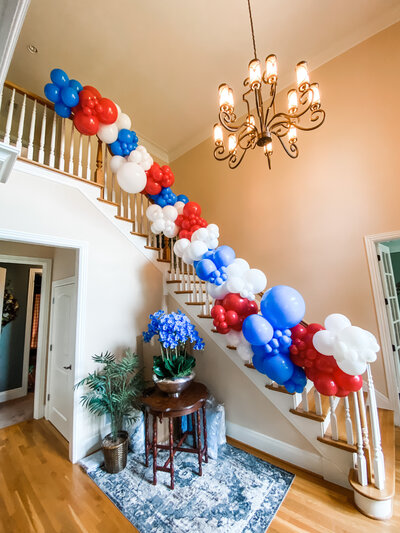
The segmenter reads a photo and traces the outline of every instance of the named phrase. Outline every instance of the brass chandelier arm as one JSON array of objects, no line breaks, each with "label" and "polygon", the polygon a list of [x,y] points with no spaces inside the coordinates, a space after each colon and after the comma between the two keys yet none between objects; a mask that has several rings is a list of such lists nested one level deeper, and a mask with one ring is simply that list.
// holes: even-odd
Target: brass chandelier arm
[{"label": "brass chandelier arm", "polygon": [[237,125],[237,127],[234,123],[236,119],[236,116],[232,113],[230,113],[224,110],[220,110],[219,116],[219,120],[221,124],[226,130],[231,132],[233,133],[237,133],[243,126],[243,124]]},{"label": "brass chandelier arm", "polygon": [[241,163],[247,150],[242,148],[239,157],[236,149],[234,152],[225,152],[224,146],[216,146],[214,150],[214,155],[215,159],[220,160],[218,161],[228,160],[229,168],[234,169]]},{"label": "brass chandelier arm", "polygon": [[268,103],[267,112],[266,110],[264,125],[266,130],[268,130],[268,119],[270,111],[273,107],[275,102],[276,90],[276,83],[271,84],[270,95],[271,100]]},{"label": "brass chandelier arm", "polygon": [[290,157],[294,159],[298,157],[298,148],[296,144],[294,143],[289,144],[289,150],[283,141],[281,136],[276,135],[275,132],[271,132],[271,134],[275,135],[280,142],[280,143],[287,154]]}]

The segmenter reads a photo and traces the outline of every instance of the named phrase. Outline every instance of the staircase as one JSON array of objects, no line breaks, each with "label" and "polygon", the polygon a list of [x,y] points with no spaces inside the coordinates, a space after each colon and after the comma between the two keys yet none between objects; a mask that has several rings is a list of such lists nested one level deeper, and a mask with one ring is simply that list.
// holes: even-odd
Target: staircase
[{"label": "staircase", "polygon": [[317,463],[306,466],[328,480],[353,490],[355,504],[360,511],[373,518],[384,519],[391,517],[395,482],[394,431],[393,412],[377,408],[371,371],[369,367],[364,391],[353,393],[347,398],[327,397],[320,395],[310,380],[302,394],[291,393],[255,370],[250,361],[244,362],[237,356],[235,346],[228,346],[224,335],[217,334],[210,315],[212,301],[207,292],[206,284],[197,277],[193,267],[187,265],[172,252],[175,240],[153,235],[145,215],[146,208],[150,205],[149,199],[140,194],[131,195],[121,190],[109,167],[107,147],[95,138],[84,137],[75,130],[72,121],[55,116],[52,104],[6,81],[2,99],[7,105],[0,104],[0,135],[5,145],[15,146],[20,152],[17,164],[23,171],[34,165],[40,167],[43,174],[50,178],[57,176],[57,180],[76,187],[164,274],[164,290],[191,319],[247,377],[253,384],[307,440],[314,449]]}]

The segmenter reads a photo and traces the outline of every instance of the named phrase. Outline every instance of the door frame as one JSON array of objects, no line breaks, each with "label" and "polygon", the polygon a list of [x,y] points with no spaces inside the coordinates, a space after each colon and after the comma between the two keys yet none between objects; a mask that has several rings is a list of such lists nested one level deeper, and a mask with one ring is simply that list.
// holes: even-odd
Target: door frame
[{"label": "door frame", "polygon": [[[85,343],[87,289],[88,281],[88,243],[85,241],[74,240],[63,237],[25,232],[8,229],[0,229],[0,240],[11,241],[55,247],[72,248],[76,250],[77,254],[76,276],[77,286],[76,327],[74,374],[74,384],[85,375],[85,362],[84,341]],[[70,461],[74,463],[83,457],[83,445],[80,441],[79,436],[79,430],[83,423],[83,412],[79,409],[80,396],[81,392],[75,389],[72,391],[73,397],[73,410],[72,431],[71,440],[69,444],[69,455]],[[46,283],[42,280],[46,287],[47,303],[47,309],[46,318],[48,323],[49,312],[51,280],[49,275]],[[42,409],[42,413],[44,413],[45,398],[45,390],[39,404]]]},{"label": "door frame", "polygon": [[368,265],[378,327],[381,345],[388,396],[387,398],[388,404],[387,408],[394,410],[395,418],[395,424],[400,426],[400,405],[397,388],[396,373],[393,357],[392,343],[390,335],[390,328],[384,301],[383,283],[382,282],[377,254],[377,243],[400,239],[400,230],[379,234],[369,235],[364,237],[364,241]]},{"label": "door frame", "polygon": [[[72,276],[61,280],[52,281],[51,295],[50,318],[49,335],[49,339],[47,361],[47,366],[46,395],[50,392],[51,377],[52,367],[52,360],[50,347],[53,343],[52,335],[53,337],[54,317],[53,313],[54,309],[53,305],[54,295],[54,288],[69,285],[74,285],[75,297],[75,307],[73,313],[73,321],[76,325],[77,299],[77,281],[76,276]],[[45,412],[45,418],[48,419],[50,418],[50,412],[51,396],[49,401],[46,401]],[[72,433],[73,419],[70,422],[70,438],[71,440]]]},{"label": "door frame", "polygon": [[[7,255],[0,255],[0,262],[7,263],[32,265],[41,267],[42,273],[42,280],[41,297],[39,313],[37,359],[35,379],[34,408],[34,418],[38,419],[44,416],[45,379],[46,369],[45,359],[46,360],[48,329],[48,324],[49,304],[52,263],[52,259]],[[24,352],[23,379],[21,388],[9,390],[9,399],[16,398],[22,396],[26,368],[27,363],[25,349]],[[25,333],[26,333],[28,317],[28,308],[27,311]],[[1,230],[0,233],[0,240],[10,240],[12,239],[1,239]]]}]

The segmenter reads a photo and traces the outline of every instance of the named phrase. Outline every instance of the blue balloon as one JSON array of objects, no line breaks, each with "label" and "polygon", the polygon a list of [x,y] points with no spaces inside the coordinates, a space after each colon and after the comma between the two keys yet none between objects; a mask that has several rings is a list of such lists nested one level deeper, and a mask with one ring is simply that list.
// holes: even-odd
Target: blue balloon
[{"label": "blue balloon", "polygon": [[185,204],[189,202],[189,198],[186,196],[182,194],[181,194],[177,196],[177,201],[183,202]]},{"label": "blue balloon", "polygon": [[109,145],[110,147],[110,149],[113,155],[116,155],[123,156],[123,151],[121,145],[121,143],[117,140],[115,141]]},{"label": "blue balloon", "polygon": [[268,344],[271,340],[273,336],[273,329],[270,323],[262,316],[257,314],[253,314],[248,316],[244,321],[242,330],[245,337],[247,341],[251,344],[260,346]]},{"label": "blue balloon", "polygon": [[211,275],[215,272],[216,268],[215,264],[209,259],[203,259],[198,262],[196,270],[197,275],[201,280],[208,281]]},{"label": "blue balloon", "polygon": [[272,350],[268,343],[267,345],[253,345],[251,346],[254,354],[264,358],[270,356],[272,352]]},{"label": "blue balloon", "polygon": [[78,81],[73,79],[70,79],[69,82],[69,87],[73,88],[73,89],[79,93],[83,88],[82,84]]},{"label": "blue balloon", "polygon": [[79,99],[78,92],[74,89],[70,87],[65,87],[61,89],[61,99],[65,106],[72,107],[76,106],[79,102]]},{"label": "blue balloon", "polygon": [[217,268],[229,266],[234,260],[236,256],[235,252],[230,246],[222,245],[217,248],[214,252],[214,261],[217,267]]},{"label": "blue balloon", "polygon": [[294,370],[292,375],[290,379],[283,384],[287,390],[291,393],[296,392],[301,393],[306,385],[307,381],[307,378],[304,371],[301,367],[294,365]]},{"label": "blue balloon", "polygon": [[51,102],[56,103],[60,102],[61,96],[60,88],[56,85],[52,83],[47,83],[44,88],[44,93],[45,95]]},{"label": "blue balloon", "polygon": [[121,129],[118,134],[118,140],[122,143],[133,143],[134,138],[133,136],[133,132],[127,129]]},{"label": "blue balloon", "polygon": [[286,381],[290,380],[293,374],[295,365],[291,361],[289,356],[285,356],[280,354],[278,354],[271,357],[264,359],[264,373],[272,380],[276,382],[282,386]]},{"label": "blue balloon", "polygon": [[67,106],[60,102],[54,105],[55,112],[60,116],[64,118],[69,118],[69,117],[71,113],[71,108]]},{"label": "blue balloon", "polygon": [[259,354],[254,354],[253,359],[252,357],[252,362],[257,371],[261,373],[264,373],[264,361],[265,357],[263,355]]},{"label": "blue balloon", "polygon": [[260,306],[261,313],[271,324],[276,329],[282,330],[294,327],[303,319],[305,312],[305,303],[300,293],[293,288],[281,284],[270,289],[263,295]]},{"label": "blue balloon", "polygon": [[62,69],[56,68],[51,71],[50,75],[51,81],[55,84],[60,88],[67,87],[69,83],[69,79],[68,76]]}]

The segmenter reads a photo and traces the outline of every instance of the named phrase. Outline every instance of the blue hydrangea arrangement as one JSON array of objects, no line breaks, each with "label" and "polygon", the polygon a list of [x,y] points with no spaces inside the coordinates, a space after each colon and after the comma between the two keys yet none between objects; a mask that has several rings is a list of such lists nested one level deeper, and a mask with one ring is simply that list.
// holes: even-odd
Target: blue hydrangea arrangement
[{"label": "blue hydrangea arrangement", "polygon": [[191,374],[196,362],[194,357],[188,353],[189,345],[195,350],[204,350],[204,342],[195,328],[186,315],[180,311],[167,314],[164,311],[160,310],[150,316],[150,321],[147,332],[143,332],[144,342],[150,342],[153,337],[157,335],[161,348],[161,355],[154,357],[153,364],[153,372],[160,379],[173,379],[187,376]]}]

